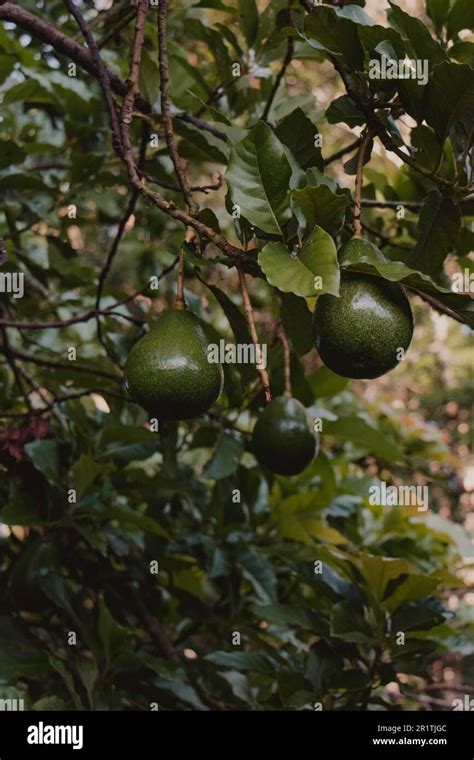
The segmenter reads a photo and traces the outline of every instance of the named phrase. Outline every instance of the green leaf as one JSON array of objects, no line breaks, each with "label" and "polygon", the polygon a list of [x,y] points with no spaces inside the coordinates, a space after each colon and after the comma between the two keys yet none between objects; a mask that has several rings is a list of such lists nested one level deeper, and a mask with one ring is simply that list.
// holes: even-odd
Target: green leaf
[{"label": "green leaf", "polygon": [[259,672],[268,675],[274,675],[275,664],[270,657],[250,652],[237,652],[216,651],[203,658],[207,661],[217,666],[241,671],[245,671],[249,670]]},{"label": "green leaf", "polygon": [[434,68],[432,76],[426,88],[425,99],[425,118],[428,124],[433,127],[440,144],[444,143],[452,124],[458,121],[465,126],[468,132],[472,124],[474,101],[474,84],[472,70],[468,64],[459,64],[451,62],[444,62]]},{"label": "green leaf", "polygon": [[305,300],[291,293],[280,293],[281,304],[280,317],[286,334],[298,355],[303,355],[310,351],[313,346],[312,327],[312,316]]},{"label": "green leaf", "polygon": [[109,669],[114,659],[123,651],[127,651],[130,639],[130,633],[127,629],[118,624],[111,614],[103,599],[100,599],[98,606],[98,626],[97,630],[99,637],[101,646],[102,660],[105,670]]},{"label": "green leaf", "polygon": [[263,604],[268,604],[276,601],[277,597],[277,580],[272,566],[268,560],[260,554],[246,550],[238,552],[237,559],[237,563],[241,566],[244,576],[250,581],[259,600]]},{"label": "green leaf", "polygon": [[450,57],[453,58],[460,63],[467,63],[471,62],[474,57],[474,43],[467,41],[461,41],[456,43],[450,48],[449,53]]},{"label": "green leaf", "polygon": [[[357,32],[357,26],[353,21],[340,15],[333,8],[317,5],[305,19],[304,31],[309,44],[319,49],[323,49],[341,58],[354,69],[361,69],[364,58],[363,50]],[[314,41],[319,44],[314,45]]]},{"label": "green leaf", "polygon": [[403,461],[403,453],[388,439],[386,434],[370,426],[362,418],[348,415],[340,418],[335,421],[324,420],[323,431],[324,435],[329,435],[341,438],[345,441],[349,440],[356,444],[365,448],[376,456],[387,460],[390,462],[399,462]]},{"label": "green leaf", "polygon": [[324,293],[339,294],[339,269],[336,249],[333,239],[320,227],[316,226],[311,235],[302,247],[297,256],[292,256],[286,247],[280,243],[268,243],[259,254],[258,261],[270,284],[285,292],[290,292],[300,296],[309,296],[320,295]]},{"label": "green leaf", "polygon": [[336,374],[323,364],[319,369],[307,376],[307,380],[316,399],[327,396],[334,396],[341,392],[348,384],[348,380]]},{"label": "green leaf", "polygon": [[96,460],[105,459],[116,459],[127,463],[134,460],[142,460],[148,458],[157,451],[159,447],[157,435],[142,427],[122,425],[111,425],[104,428],[99,437],[97,448]]},{"label": "green leaf", "polygon": [[427,575],[413,574],[407,577],[383,603],[383,607],[392,614],[398,607],[407,602],[414,601],[429,596],[434,589],[440,584],[437,579]]},{"label": "green leaf", "polygon": [[24,161],[26,154],[22,147],[21,147],[12,140],[0,140],[0,170],[16,164],[20,164]]},{"label": "green leaf", "polygon": [[259,122],[246,137],[232,148],[226,177],[233,203],[239,205],[241,214],[253,224],[265,232],[282,235],[284,226],[291,216],[288,191],[291,175],[291,168],[283,146],[270,128],[264,122]]},{"label": "green leaf", "polygon": [[80,502],[85,493],[98,477],[103,475],[110,471],[110,466],[98,464],[89,456],[82,453],[74,468],[73,480],[74,488],[76,489],[77,499]]},{"label": "green leaf", "polygon": [[411,565],[404,559],[394,559],[378,556],[373,556],[365,554],[357,562],[360,570],[376,602],[380,603],[384,596],[388,583],[403,574],[411,574]]},{"label": "green leaf", "polygon": [[282,143],[289,148],[301,168],[305,169],[312,166],[318,166],[321,170],[325,166],[321,154],[321,149],[315,145],[315,141],[319,133],[317,128],[313,123],[305,114],[302,109],[298,107],[283,119],[276,128],[275,133]]},{"label": "green leaf", "polygon": [[450,8],[450,0],[426,0],[426,8],[428,16],[431,18],[434,24],[436,32],[439,34],[448,16]]},{"label": "green leaf", "polygon": [[372,640],[371,631],[361,613],[354,609],[353,603],[347,601],[343,601],[334,605],[331,611],[330,626],[331,624],[331,635],[349,642],[366,644],[370,644]]},{"label": "green leaf", "polygon": [[461,214],[459,206],[450,199],[444,197],[434,189],[426,198],[420,214],[417,229],[417,243],[406,260],[407,265],[428,274],[438,273],[441,269],[446,256],[454,249],[461,225]]},{"label": "green leaf", "polygon": [[255,0],[238,0],[239,12],[240,26],[245,37],[248,47],[252,46],[257,36],[259,23],[259,16]]},{"label": "green leaf", "polygon": [[420,19],[403,11],[399,6],[392,2],[389,2],[390,5],[389,18],[392,24],[401,34],[407,44],[407,52],[410,58],[420,60],[427,60],[431,66],[445,60],[446,56],[440,44],[433,39],[427,28]]},{"label": "green leaf", "polygon": [[277,625],[286,627],[291,626],[295,626],[307,630],[315,630],[319,623],[319,619],[315,613],[309,608],[304,608],[301,606],[294,606],[274,603],[266,605],[257,605],[252,608],[257,618]]},{"label": "green leaf", "polygon": [[349,127],[360,126],[365,123],[365,116],[357,107],[350,97],[346,95],[343,95],[332,101],[332,102],[326,111],[326,119],[330,124],[334,124],[342,122],[346,123]]},{"label": "green leaf", "polygon": [[226,433],[222,433],[218,440],[215,450],[212,457],[205,467],[203,474],[205,478],[217,480],[227,477],[232,474],[237,470],[241,456],[243,452],[243,445],[241,441]]},{"label": "green leaf", "polygon": [[14,618],[4,615],[0,617],[0,683],[7,683],[22,678],[34,680],[40,680],[48,677],[49,666],[47,658],[44,652],[34,645],[32,641],[23,634],[22,627],[15,622]]},{"label": "green leaf", "polygon": [[142,530],[143,532],[162,537],[168,538],[168,535],[164,528],[155,520],[151,517],[144,515],[139,512],[123,509],[119,507],[110,507],[101,509],[99,517],[103,520],[115,521],[125,530],[133,531]]},{"label": "green leaf", "polygon": [[25,445],[25,450],[31,458],[36,469],[40,471],[52,485],[57,485],[59,480],[59,450],[57,442],[49,439],[42,439],[29,443]]},{"label": "green leaf", "polygon": [[306,227],[309,231],[318,225],[331,235],[335,235],[344,222],[345,212],[349,205],[349,201],[346,195],[334,193],[329,187],[322,185],[315,187],[309,185],[301,189],[293,190],[291,195],[303,213],[306,221]]},{"label": "green leaf", "polygon": [[456,0],[449,13],[447,20],[447,28],[449,37],[452,38],[462,30],[466,29],[470,30],[474,30],[474,4],[469,0]]},{"label": "green leaf", "polygon": [[179,700],[185,702],[195,709],[202,711],[205,711],[209,709],[201,700],[194,688],[189,684],[185,683],[181,680],[177,679],[155,678],[153,682],[157,689],[171,693]]}]

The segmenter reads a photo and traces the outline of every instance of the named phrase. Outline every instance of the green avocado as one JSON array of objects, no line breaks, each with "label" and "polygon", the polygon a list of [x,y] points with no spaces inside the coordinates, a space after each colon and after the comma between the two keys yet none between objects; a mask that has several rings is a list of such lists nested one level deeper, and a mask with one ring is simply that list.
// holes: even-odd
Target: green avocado
[{"label": "green avocado", "polygon": [[[410,344],[413,333],[413,316],[407,296],[400,284],[374,276],[341,269],[340,297],[324,294],[317,299],[313,321],[313,333],[315,345],[323,362],[334,372],[344,377],[355,379],[371,379],[381,376],[397,366]],[[352,240],[340,250],[339,261],[343,264],[358,260],[357,256],[364,253],[366,241]]]},{"label": "green avocado", "polygon": [[136,343],[128,356],[125,367],[125,385],[131,397],[151,414],[162,420],[186,420],[196,417],[208,410],[218,398],[222,389],[223,375],[222,367],[218,364],[209,362],[207,353],[208,343],[203,324],[191,311],[179,309],[164,312],[153,329]]},{"label": "green avocado", "polygon": [[309,465],[316,455],[319,447],[318,437],[312,426],[310,418],[304,406],[296,399],[278,396],[269,403],[259,417],[254,428],[252,438],[252,449],[259,463],[275,473],[288,476],[295,475],[301,472]]}]

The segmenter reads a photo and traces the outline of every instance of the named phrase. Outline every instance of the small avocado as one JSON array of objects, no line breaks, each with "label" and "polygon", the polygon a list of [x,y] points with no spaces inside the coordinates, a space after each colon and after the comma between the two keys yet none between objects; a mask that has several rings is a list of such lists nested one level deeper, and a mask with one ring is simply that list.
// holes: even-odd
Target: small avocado
[{"label": "small avocado", "polygon": [[186,420],[196,417],[208,410],[218,398],[222,389],[223,377],[222,367],[218,364],[209,362],[207,353],[208,343],[203,324],[196,315],[186,309],[175,309],[164,312],[153,329],[136,343],[128,356],[125,367],[125,385],[131,397],[151,414],[156,416],[159,420]]},{"label": "small avocado", "polygon": [[277,396],[269,403],[258,418],[253,431],[252,440],[252,449],[259,463],[275,473],[288,476],[295,475],[301,472],[309,465],[316,455],[319,447],[318,437],[312,426],[310,418],[304,406],[298,400],[282,396]]},{"label": "small avocado", "polygon": [[[342,268],[339,298],[325,293],[317,299],[313,321],[313,335],[315,345],[324,364],[340,376],[355,379],[371,379],[381,376],[397,366],[410,344],[413,333],[413,318],[410,304],[403,288],[397,283],[372,275],[348,271]],[[353,239],[340,249],[339,260],[341,264],[362,260],[369,244],[364,241]]]}]

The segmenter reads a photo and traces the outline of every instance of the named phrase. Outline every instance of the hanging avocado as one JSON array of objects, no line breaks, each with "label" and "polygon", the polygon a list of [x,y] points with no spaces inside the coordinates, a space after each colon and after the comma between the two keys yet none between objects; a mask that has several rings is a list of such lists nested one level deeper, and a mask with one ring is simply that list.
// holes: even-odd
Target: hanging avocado
[{"label": "hanging avocado", "polygon": [[[356,379],[371,379],[381,376],[397,366],[410,344],[413,333],[413,317],[408,299],[402,287],[397,283],[388,281],[376,276],[342,270],[339,298],[325,293],[317,299],[313,322],[313,333],[315,345],[323,362],[333,371],[341,376]],[[367,242],[354,238],[341,248],[339,259],[341,264],[362,259],[366,251]]]},{"label": "hanging avocado", "polygon": [[173,309],[164,312],[153,329],[135,344],[128,357],[125,367],[125,385],[131,397],[151,414],[156,416],[159,420],[185,420],[198,416],[208,410],[218,398],[222,389],[223,375],[222,368],[219,364],[209,363],[207,353],[208,343],[203,324],[192,312],[182,309]]},{"label": "hanging avocado", "polygon": [[309,465],[316,455],[319,447],[318,437],[312,426],[310,418],[304,406],[296,399],[283,396],[277,396],[269,403],[258,418],[253,431],[252,440],[252,449],[259,463],[275,473],[288,476],[295,475],[301,472]]}]

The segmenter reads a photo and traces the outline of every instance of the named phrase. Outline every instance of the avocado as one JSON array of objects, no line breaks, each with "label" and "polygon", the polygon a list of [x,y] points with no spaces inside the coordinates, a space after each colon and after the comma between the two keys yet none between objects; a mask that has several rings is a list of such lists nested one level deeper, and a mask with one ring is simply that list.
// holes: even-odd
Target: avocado
[{"label": "avocado", "polygon": [[314,430],[309,416],[304,406],[296,399],[283,396],[277,396],[267,405],[257,420],[252,434],[252,449],[259,463],[275,473],[288,476],[295,475],[303,471],[311,462],[317,453],[319,446],[317,434]]},{"label": "avocado", "polygon": [[[398,284],[373,275],[349,271],[341,268],[340,297],[324,294],[317,299],[313,321],[313,335],[315,345],[323,362],[334,372],[344,377],[355,379],[371,379],[381,376],[397,366],[404,353],[409,347],[413,333],[413,318],[410,304],[403,288]],[[353,239],[340,249],[339,262],[348,264],[360,260],[366,251],[367,242]]]},{"label": "avocado", "polygon": [[172,309],[164,312],[153,329],[136,343],[128,356],[125,367],[125,386],[131,397],[151,414],[162,420],[186,420],[198,416],[208,410],[218,398],[222,389],[223,377],[222,367],[218,364],[209,362],[207,354],[208,344],[203,323],[191,311],[180,309]]}]

